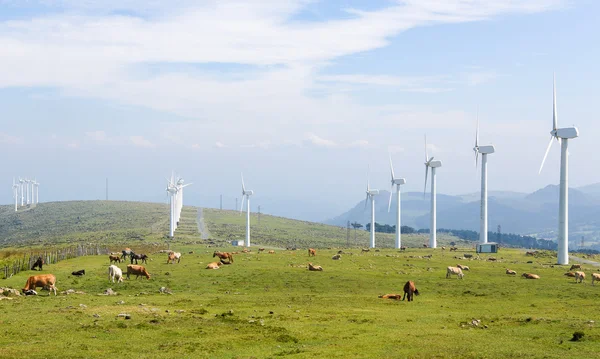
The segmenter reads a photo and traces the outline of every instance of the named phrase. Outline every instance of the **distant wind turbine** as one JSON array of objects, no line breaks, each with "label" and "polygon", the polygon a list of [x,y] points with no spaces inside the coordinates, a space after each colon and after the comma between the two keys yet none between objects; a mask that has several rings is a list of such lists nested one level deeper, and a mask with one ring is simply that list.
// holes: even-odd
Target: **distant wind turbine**
[{"label": "distant wind turbine", "polygon": [[15,212],[17,212],[18,208],[18,193],[19,185],[15,183],[15,178],[13,178],[13,187],[12,185],[13,190],[13,194],[15,202]]},{"label": "distant wind turbine", "polygon": [[406,184],[406,180],[403,178],[399,178],[395,177],[394,172],[391,156],[390,153],[390,160],[391,182],[390,195],[388,205],[388,213],[389,213],[391,205],[394,184],[396,187],[397,198],[396,221],[396,235],[395,248],[399,249],[401,246],[401,187],[399,186]]},{"label": "distant wind turbine", "polygon": [[429,245],[432,249],[437,247],[436,232],[437,228],[436,227],[436,168],[441,167],[443,163],[439,160],[433,161],[433,155],[431,158],[428,156],[426,135],[425,137],[425,144],[426,160],[425,164],[426,168],[425,179],[424,196],[426,191],[428,172],[429,168],[431,168],[431,213],[430,238]]},{"label": "distant wind turbine", "polygon": [[475,153],[475,165],[478,166],[478,156],[481,152],[481,161],[482,165],[481,170],[481,197],[480,226],[480,243],[484,244],[488,242],[488,219],[487,208],[488,210],[487,201],[487,155],[495,152],[495,149],[493,145],[479,146],[479,121],[477,117],[477,124],[475,140],[475,147],[472,149]]},{"label": "distant wind turbine", "polygon": [[245,199],[247,203],[246,220],[246,236],[245,245],[246,247],[250,247],[250,197],[255,193],[251,190],[246,190],[243,177],[243,174],[241,174],[242,190],[242,199],[240,209],[240,214],[244,205],[244,199]]},{"label": "distant wind turbine", "polygon": [[367,206],[367,202],[370,198],[371,206],[371,218],[370,239],[370,248],[375,248],[375,195],[379,195],[379,190],[370,188],[369,180],[369,176],[367,174],[367,184],[365,204],[365,210]]},{"label": "distant wind turbine", "polygon": [[558,234],[558,264],[565,265],[569,263],[568,252],[568,140],[579,137],[579,133],[577,127],[558,128],[557,108],[556,99],[556,85],[554,76],[553,83],[553,124],[550,141],[540,167],[539,173],[541,173],[543,166],[554,139],[561,143],[560,178],[559,213]]},{"label": "distant wind turbine", "polygon": [[170,220],[169,235],[172,239],[174,236],[174,232],[176,228],[175,213],[176,198],[178,190],[176,186],[173,182],[173,176],[171,180],[167,179],[168,184],[166,190],[169,196],[170,210]]}]

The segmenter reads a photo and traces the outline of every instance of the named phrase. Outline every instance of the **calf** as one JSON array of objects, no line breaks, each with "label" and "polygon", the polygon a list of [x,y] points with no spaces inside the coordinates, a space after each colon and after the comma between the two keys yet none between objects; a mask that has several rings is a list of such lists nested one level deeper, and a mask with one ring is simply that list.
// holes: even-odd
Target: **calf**
[{"label": "calf", "polygon": [[311,263],[308,263],[308,270],[311,271],[323,271],[323,268],[320,266],[315,266]]},{"label": "calf", "polygon": [[592,273],[592,285],[595,285],[595,281],[600,281],[600,273]]},{"label": "calf", "polygon": [[131,265],[127,265],[127,279],[130,279],[130,274],[132,274],[136,275],[136,279],[138,279],[140,275],[141,276],[146,276],[147,279],[150,279],[150,275],[147,271],[144,266],[129,264]]},{"label": "calf", "polygon": [[207,265],[206,269],[219,269],[221,264],[221,262],[212,262]]},{"label": "calf", "polygon": [[517,273],[516,271],[508,269],[506,269],[506,274],[512,275],[516,275]]},{"label": "calf", "polygon": [[113,283],[115,283],[115,278],[118,282],[116,283],[123,282],[123,275],[122,270],[118,267],[114,265],[110,265],[108,269],[109,279],[110,282],[112,280]]},{"label": "calf", "polygon": [[459,279],[463,279],[464,275],[461,269],[457,267],[453,267],[449,266],[448,268],[447,266],[447,271],[446,278],[450,278],[451,275],[457,275],[458,280]]},{"label": "calf", "polygon": [[118,255],[111,255],[113,254],[109,255],[109,262],[110,264],[119,262],[120,264],[121,260],[121,257]]},{"label": "calf", "polygon": [[403,291],[404,289],[404,295],[402,299],[404,301],[407,296],[409,302],[414,300],[413,299],[413,294],[415,295],[419,295],[419,292],[415,285],[413,281],[407,281],[404,286]]},{"label": "calf", "polygon": [[576,284],[577,282],[582,283],[585,278],[585,273],[581,271],[576,271],[575,274],[575,278]]},{"label": "calf", "polygon": [[24,288],[22,290],[25,294],[27,291],[34,290],[38,287],[42,287],[43,289],[47,289],[54,292],[55,296],[57,295],[57,288],[55,287],[56,281],[56,277],[52,274],[45,274],[41,275],[37,275],[29,277]]},{"label": "calf", "polygon": [[523,277],[526,279],[540,279],[540,276],[535,274],[527,273],[523,273],[522,276]]}]

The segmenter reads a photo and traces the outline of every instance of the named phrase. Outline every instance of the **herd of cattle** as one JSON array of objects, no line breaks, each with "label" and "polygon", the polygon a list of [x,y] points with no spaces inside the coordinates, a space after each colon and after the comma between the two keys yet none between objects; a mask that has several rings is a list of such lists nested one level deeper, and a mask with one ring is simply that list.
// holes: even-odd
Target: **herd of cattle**
[{"label": "herd of cattle", "polygon": [[[138,259],[142,264],[146,264],[149,257],[145,254],[136,254],[128,247],[120,253],[109,253],[108,281],[119,283],[123,281],[123,271],[115,264],[124,261],[129,257],[130,263],[126,268],[126,278],[130,279],[130,275],[135,275],[136,279],[142,276],[151,279],[150,275],[145,267],[138,264]],[[37,295],[36,288],[42,288],[57,294],[56,277],[52,274],[43,274],[29,277],[22,291],[27,295]],[[214,251],[213,258],[218,257],[219,261],[210,263],[204,268],[209,269],[218,269],[223,265],[233,264],[233,255],[240,252],[226,252]],[[469,266],[458,264],[455,266],[447,266],[446,273],[447,279],[455,275],[459,279],[464,279],[464,271],[470,271]],[[570,277],[574,277],[576,282],[583,283],[586,276],[580,264],[571,265],[570,271],[563,275]],[[409,301],[413,301],[413,294],[420,295],[413,282],[409,281],[405,283],[403,301],[407,296]],[[181,263],[181,253],[167,250],[167,264]],[[37,268],[41,271],[44,263],[42,257],[39,257],[32,266],[32,271]],[[308,271],[323,271],[323,267],[308,262]],[[523,273],[522,277],[526,279],[540,279],[539,275],[531,273]],[[387,294],[378,297],[392,299],[400,299],[400,294]],[[595,281],[600,281],[600,273],[592,273],[592,285],[595,285]],[[316,249],[308,248],[308,257],[316,257]],[[78,276],[85,275],[85,270],[73,271],[71,275]],[[516,271],[507,268],[505,274],[510,275],[517,275]],[[339,251],[332,259],[339,260],[343,252]],[[244,249],[241,253],[249,253],[250,249]],[[536,252],[527,252],[526,255],[534,255]],[[258,253],[264,252],[264,248],[259,248]],[[267,253],[274,254],[273,249]],[[368,248],[361,251],[368,252]],[[422,257],[431,258],[431,255]]]}]

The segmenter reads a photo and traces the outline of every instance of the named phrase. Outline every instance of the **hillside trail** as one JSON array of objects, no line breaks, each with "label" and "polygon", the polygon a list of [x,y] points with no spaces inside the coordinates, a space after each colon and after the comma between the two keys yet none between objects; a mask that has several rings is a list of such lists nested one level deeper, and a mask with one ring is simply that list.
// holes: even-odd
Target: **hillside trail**
[{"label": "hillside trail", "polygon": [[198,230],[200,234],[201,239],[209,239],[210,237],[210,233],[209,235],[208,229],[204,220],[202,208],[198,208],[197,216],[197,220]]},{"label": "hillside trail", "polygon": [[569,259],[586,264],[590,264],[594,266],[600,266],[600,263],[598,262],[585,259],[571,255],[570,254]]}]

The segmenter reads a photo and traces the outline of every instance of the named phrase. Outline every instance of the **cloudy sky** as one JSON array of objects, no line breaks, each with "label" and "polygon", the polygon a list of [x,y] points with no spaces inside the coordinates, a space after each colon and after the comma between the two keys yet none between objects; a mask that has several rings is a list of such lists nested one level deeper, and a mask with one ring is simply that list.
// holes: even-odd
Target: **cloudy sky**
[{"label": "cloudy sky", "polygon": [[253,204],[275,199],[321,202],[319,209],[335,215],[363,198],[368,167],[372,186],[389,190],[388,152],[392,154],[396,173],[407,178],[406,190],[422,191],[424,178],[424,134],[429,140],[429,152],[444,163],[438,174],[438,192],[452,194],[474,193],[480,188],[472,150],[478,108],[482,143],[494,143],[497,152],[489,158],[489,189],[528,192],[559,181],[559,146],[554,145],[541,176],[538,172],[552,125],[552,74],[556,71],[559,126],[577,125],[581,137],[570,143],[570,180],[573,187],[600,182],[600,171],[592,166],[600,124],[593,107],[600,92],[598,2],[591,0],[401,0],[365,1],[343,0],[234,0],[230,1],[154,0],[0,0],[0,148],[2,155],[0,203],[11,203],[11,182],[14,176],[38,177],[41,200],[104,199],[105,179],[109,177],[110,199],[165,201],[165,179],[174,169],[192,183],[186,198],[195,204],[218,206],[218,194],[224,194],[228,204],[238,195],[241,170],[248,186],[257,192]]}]

